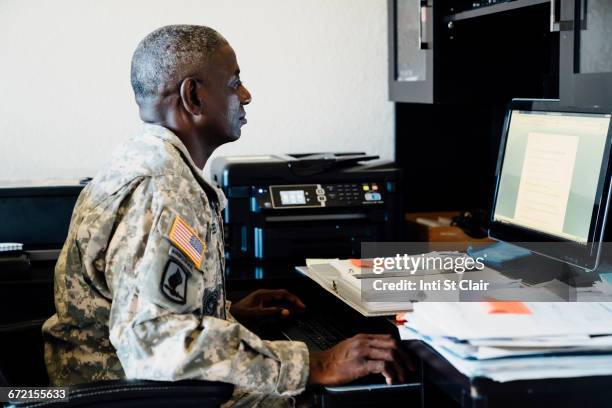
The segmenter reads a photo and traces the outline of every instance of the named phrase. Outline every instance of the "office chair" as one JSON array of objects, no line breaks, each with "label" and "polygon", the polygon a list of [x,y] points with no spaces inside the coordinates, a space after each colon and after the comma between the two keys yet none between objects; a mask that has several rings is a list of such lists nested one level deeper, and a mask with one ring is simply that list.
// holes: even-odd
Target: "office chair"
[{"label": "office chair", "polygon": [[[120,380],[116,381],[102,381],[70,387],[68,395],[70,401],[15,403],[11,406],[20,407],[54,408],[97,407],[121,408],[136,407],[170,408],[185,407],[218,407],[229,399],[233,392],[233,385],[225,383],[193,380],[173,382],[134,380]],[[43,355],[43,340],[41,330],[44,320],[39,319],[23,322],[0,325],[0,337],[4,346],[0,350],[0,386],[45,386],[48,382]]]}]

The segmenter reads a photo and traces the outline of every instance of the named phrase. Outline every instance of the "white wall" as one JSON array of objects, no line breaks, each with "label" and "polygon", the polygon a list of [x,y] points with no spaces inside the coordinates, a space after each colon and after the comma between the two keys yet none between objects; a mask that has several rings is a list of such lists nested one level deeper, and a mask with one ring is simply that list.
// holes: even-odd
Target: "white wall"
[{"label": "white wall", "polygon": [[253,103],[246,108],[249,121],[238,142],[221,147],[215,154],[250,154],[345,150],[361,150],[393,159],[393,106],[387,97],[387,17],[385,0],[63,0],[0,0],[0,179],[65,178],[93,175],[108,159],[113,149],[138,128],[139,121],[129,81],[130,57],[138,41],[159,26],[176,23],[208,24],[222,33],[235,49],[242,72],[241,77],[253,95]]}]

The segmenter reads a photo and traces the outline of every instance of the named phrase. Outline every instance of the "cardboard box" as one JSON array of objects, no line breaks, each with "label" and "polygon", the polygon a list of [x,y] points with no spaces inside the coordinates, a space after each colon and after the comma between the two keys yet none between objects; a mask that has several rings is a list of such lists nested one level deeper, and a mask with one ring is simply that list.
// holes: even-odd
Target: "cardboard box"
[{"label": "cardboard box", "polygon": [[478,239],[468,236],[461,228],[454,226],[430,226],[417,222],[417,218],[421,218],[426,220],[437,221],[439,217],[451,219],[461,213],[458,211],[453,211],[449,212],[433,212],[407,213],[405,216],[407,227],[407,240],[413,242],[441,242],[464,243],[473,243],[495,242],[488,238]]}]

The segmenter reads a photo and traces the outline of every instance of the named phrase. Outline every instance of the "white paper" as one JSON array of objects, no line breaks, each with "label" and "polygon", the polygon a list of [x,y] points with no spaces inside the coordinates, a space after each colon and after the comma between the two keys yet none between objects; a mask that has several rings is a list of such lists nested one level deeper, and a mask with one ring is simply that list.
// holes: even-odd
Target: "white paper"
[{"label": "white paper", "polygon": [[428,343],[444,358],[458,370],[469,378],[482,377],[489,378],[498,382],[505,382],[519,380],[550,378],[568,378],[589,376],[612,375],[612,354],[596,355],[539,356],[512,358],[504,358],[485,360],[475,360],[461,358],[438,343],[430,340],[406,328],[400,329],[400,335],[403,340],[420,340]]},{"label": "white paper", "polygon": [[414,305],[414,312],[421,317],[437,321],[437,325],[444,328],[446,336],[461,339],[518,338],[584,334],[595,335],[612,334],[612,302],[576,303],[550,302],[528,302],[524,304],[530,309],[531,314],[488,314],[484,306],[480,302],[452,303],[421,302]]}]

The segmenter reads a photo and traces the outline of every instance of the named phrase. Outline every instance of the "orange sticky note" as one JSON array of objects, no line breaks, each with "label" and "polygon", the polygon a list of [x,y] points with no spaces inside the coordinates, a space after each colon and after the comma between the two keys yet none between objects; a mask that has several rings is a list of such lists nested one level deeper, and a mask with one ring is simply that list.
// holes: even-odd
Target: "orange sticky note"
[{"label": "orange sticky note", "polygon": [[369,259],[350,259],[350,261],[354,266],[362,268],[371,268],[373,265],[373,261]]},{"label": "orange sticky note", "polygon": [[523,302],[513,301],[489,301],[484,303],[487,313],[492,314],[531,314],[531,312]]}]

